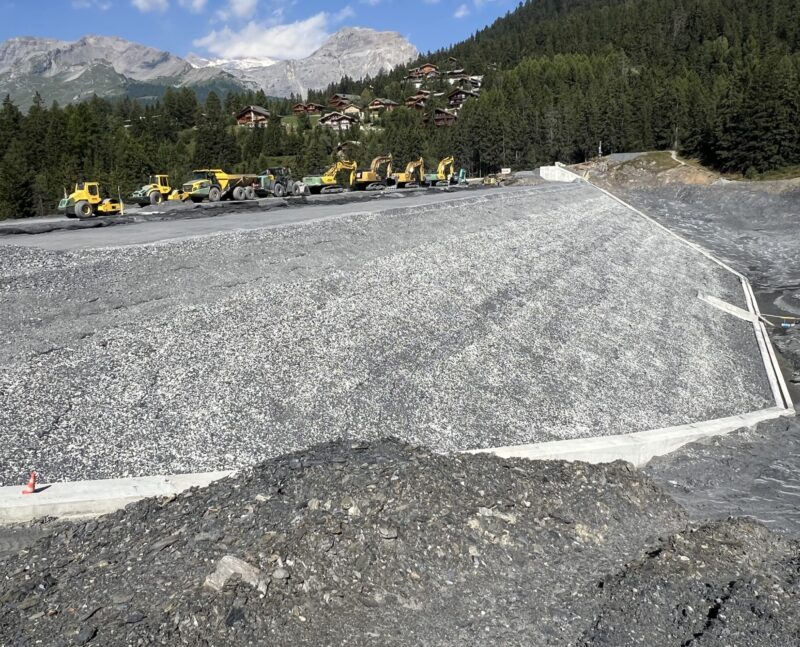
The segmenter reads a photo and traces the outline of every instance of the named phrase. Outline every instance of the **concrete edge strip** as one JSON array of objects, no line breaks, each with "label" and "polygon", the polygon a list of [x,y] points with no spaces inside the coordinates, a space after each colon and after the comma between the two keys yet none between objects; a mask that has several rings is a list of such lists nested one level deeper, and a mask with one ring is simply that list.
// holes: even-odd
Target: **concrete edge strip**
[{"label": "concrete edge strip", "polygon": [[22,495],[22,485],[0,487],[0,524],[24,522],[43,517],[73,517],[94,516],[112,512],[143,498],[174,496],[194,486],[204,487],[213,482],[232,475],[236,471],[219,471],[202,473],[154,476],[58,483],[38,486],[36,494]]},{"label": "concrete edge strip", "polygon": [[[692,242],[661,224],[640,210],[615,195],[609,191],[589,181],[560,163],[556,163],[555,167],[558,171],[555,177],[564,177],[564,173],[573,177],[562,182],[580,180],[593,187],[670,235],[701,254],[716,264],[738,277],[741,282],[748,310],[757,317],[752,323],[766,373],[777,407],[789,410],[793,408],[793,403],[764,324],[760,319],[761,314],[749,281],[745,276],[716,257],[700,245]],[[543,173],[542,177],[546,179]]]},{"label": "concrete edge strip", "polygon": [[[58,483],[46,486],[34,495],[21,495],[22,485],[0,487],[0,524],[20,523],[43,517],[76,518],[94,516],[110,513],[144,498],[175,496],[192,487],[204,487],[216,481],[234,475],[236,470],[201,473]],[[736,429],[753,426],[762,421],[793,415],[785,409],[775,407],[764,410],[703,422],[613,436],[582,438],[523,445],[471,450],[462,453],[489,453],[502,457],[535,460],[555,460],[582,461],[594,463],[625,460],[637,466],[643,465],[654,457],[669,453],[688,443],[709,437],[728,433]]]},{"label": "concrete edge strip", "polygon": [[748,322],[753,323],[758,320],[758,316],[748,310],[745,310],[729,303],[712,295],[709,295],[702,292],[698,292],[698,298],[702,301],[726,313]]},{"label": "concrete edge strip", "polygon": [[523,445],[470,450],[466,453],[490,453],[502,457],[514,457],[535,460],[564,460],[597,463],[619,460],[626,460],[638,467],[645,464],[655,456],[667,454],[691,442],[712,436],[723,435],[740,428],[751,427],[763,421],[794,415],[793,411],[778,407],[766,409],[724,418],[620,435],[574,439]]}]

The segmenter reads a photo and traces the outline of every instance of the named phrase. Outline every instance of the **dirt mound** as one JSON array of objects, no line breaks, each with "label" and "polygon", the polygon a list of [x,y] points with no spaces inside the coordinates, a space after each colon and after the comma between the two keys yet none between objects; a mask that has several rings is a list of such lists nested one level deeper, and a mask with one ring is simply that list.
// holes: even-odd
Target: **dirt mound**
[{"label": "dirt mound", "polygon": [[[768,629],[778,644],[789,644],[790,627],[769,614],[773,597],[785,604],[798,587],[783,562],[789,546],[756,526],[736,540],[724,530],[703,530],[727,537],[717,557],[690,533],[680,553],[691,557],[667,559],[681,538],[665,545],[660,539],[685,528],[685,513],[640,473],[624,463],[594,465],[500,459],[483,455],[440,456],[392,440],[369,444],[333,443],[265,462],[238,477],[164,501],[144,501],[107,517],[74,526],[59,525],[25,552],[0,563],[0,644],[62,644],[305,645],[460,645],[491,641],[504,645],[633,644],[616,640],[630,606],[634,573],[642,591],[653,591],[652,602],[634,612],[644,621],[635,630],[649,637],[667,636],[675,625],[687,639],[708,621],[709,610],[731,580],[750,582],[748,559],[764,555],[757,585],[743,585],[742,592],[758,589],[765,596],[752,602],[768,615],[747,619],[756,635]],[[782,592],[766,586],[780,571]],[[672,583],[669,591],[657,588],[662,580]],[[716,568],[706,574],[700,560]],[[646,564],[661,565],[651,576]]]}]

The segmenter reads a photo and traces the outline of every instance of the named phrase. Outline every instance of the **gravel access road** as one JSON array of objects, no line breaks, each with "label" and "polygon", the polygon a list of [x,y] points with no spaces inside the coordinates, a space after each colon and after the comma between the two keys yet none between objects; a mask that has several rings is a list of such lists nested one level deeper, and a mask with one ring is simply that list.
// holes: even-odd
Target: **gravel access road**
[{"label": "gravel access road", "polygon": [[698,290],[744,307],[742,288],[732,275],[593,188],[581,183],[419,198],[396,209],[356,213],[346,205],[308,208],[307,222],[274,226],[271,213],[32,236],[35,247],[4,246],[0,258],[0,480],[16,484],[34,467],[49,481],[202,471],[237,467],[338,437],[395,437],[445,451],[622,433],[720,417],[773,406],[751,325],[699,301]]}]

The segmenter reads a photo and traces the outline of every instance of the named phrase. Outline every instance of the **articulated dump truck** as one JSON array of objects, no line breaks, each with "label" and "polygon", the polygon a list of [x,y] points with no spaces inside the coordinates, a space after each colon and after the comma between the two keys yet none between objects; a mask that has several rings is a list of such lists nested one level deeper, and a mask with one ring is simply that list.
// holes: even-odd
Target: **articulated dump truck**
[{"label": "articulated dump truck", "polygon": [[280,197],[293,194],[296,190],[297,183],[293,182],[290,169],[281,167],[267,169],[259,174],[229,174],[220,169],[204,169],[194,170],[192,177],[182,185],[182,192],[190,200],[194,202],[201,202],[205,200],[216,202],[224,200],[252,200],[260,197],[275,196]]}]

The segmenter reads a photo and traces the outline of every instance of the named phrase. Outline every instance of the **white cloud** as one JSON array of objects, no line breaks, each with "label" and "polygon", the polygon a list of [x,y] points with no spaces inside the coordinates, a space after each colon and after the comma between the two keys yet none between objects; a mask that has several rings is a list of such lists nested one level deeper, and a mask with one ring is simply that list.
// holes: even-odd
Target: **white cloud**
[{"label": "white cloud", "polygon": [[132,0],[132,4],[138,9],[143,12],[147,12],[156,11],[163,12],[167,10],[169,6],[169,0]]},{"label": "white cloud", "polygon": [[462,18],[470,14],[470,10],[467,4],[461,4],[456,10],[454,14],[454,18]]},{"label": "white cloud", "polygon": [[334,23],[342,22],[348,18],[355,16],[355,12],[350,5],[345,5],[342,9],[331,17]]},{"label": "white cloud", "polygon": [[230,0],[230,10],[237,18],[248,18],[252,16],[256,9],[259,0]]},{"label": "white cloud", "polygon": [[181,7],[189,9],[192,13],[200,13],[204,10],[208,0],[178,0]]},{"label": "white cloud", "polygon": [[106,11],[112,6],[111,2],[103,0],[72,0],[72,6],[76,9],[96,9],[100,11]]},{"label": "white cloud", "polygon": [[242,29],[235,31],[226,26],[220,30],[214,30],[202,38],[193,41],[195,46],[204,48],[216,56],[224,58],[271,58],[275,59],[302,58],[310,54],[321,46],[330,36],[327,27],[328,23],[343,19],[340,12],[334,17],[325,12],[320,12],[304,20],[286,24],[271,25],[254,21],[248,22]]}]

